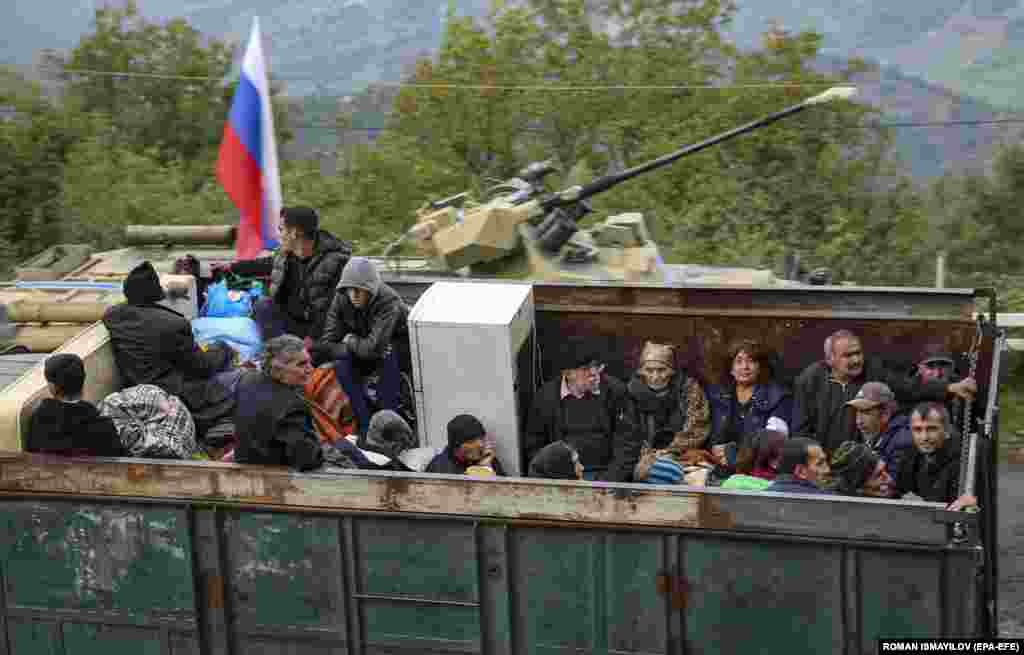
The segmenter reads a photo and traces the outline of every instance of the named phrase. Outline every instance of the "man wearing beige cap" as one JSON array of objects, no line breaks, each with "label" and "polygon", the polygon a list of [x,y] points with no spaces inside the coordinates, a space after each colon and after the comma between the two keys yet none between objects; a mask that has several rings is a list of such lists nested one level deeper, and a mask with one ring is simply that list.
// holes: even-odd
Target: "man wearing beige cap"
[{"label": "man wearing beige cap", "polygon": [[854,399],[845,403],[856,410],[856,424],[865,444],[878,454],[893,477],[895,477],[903,460],[913,450],[913,438],[910,430],[909,419],[906,415],[896,413],[898,406],[894,392],[883,382],[867,382],[858,392]]}]

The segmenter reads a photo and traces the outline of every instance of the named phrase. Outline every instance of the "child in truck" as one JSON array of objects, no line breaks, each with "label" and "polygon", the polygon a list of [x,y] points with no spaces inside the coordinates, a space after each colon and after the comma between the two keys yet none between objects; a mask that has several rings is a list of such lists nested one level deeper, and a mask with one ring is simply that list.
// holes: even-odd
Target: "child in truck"
[{"label": "child in truck", "polygon": [[110,418],[101,416],[96,407],[81,398],[86,376],[83,362],[76,354],[62,353],[47,358],[44,364],[44,374],[52,398],[45,398],[38,405],[31,416],[24,446],[26,451],[65,456],[83,456],[112,457],[127,456],[114,424]]}]

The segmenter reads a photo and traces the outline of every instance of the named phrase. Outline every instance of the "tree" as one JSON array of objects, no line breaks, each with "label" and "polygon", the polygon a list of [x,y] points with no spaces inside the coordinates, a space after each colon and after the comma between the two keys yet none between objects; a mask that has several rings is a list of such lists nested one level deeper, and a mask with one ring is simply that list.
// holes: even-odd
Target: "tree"
[{"label": "tree", "polygon": [[[114,121],[116,142],[141,152],[152,152],[164,163],[179,159],[185,162],[197,162],[205,175],[221,140],[234,88],[233,84],[225,84],[232,67],[232,48],[218,39],[205,37],[181,17],[162,24],[150,22],[139,14],[134,0],[122,7],[104,6],[95,11],[95,32],[85,36],[62,63],[68,80],[66,102],[75,111],[104,114]],[[290,139],[283,102],[275,102],[275,124],[280,145]],[[280,85],[272,84],[272,97],[280,93]]]},{"label": "tree", "polygon": [[68,149],[74,138],[74,132],[65,119],[41,94],[38,87],[5,69],[0,94],[0,105],[10,112],[10,118],[0,120],[0,241],[0,271],[54,243],[61,233],[59,194],[63,163]]}]

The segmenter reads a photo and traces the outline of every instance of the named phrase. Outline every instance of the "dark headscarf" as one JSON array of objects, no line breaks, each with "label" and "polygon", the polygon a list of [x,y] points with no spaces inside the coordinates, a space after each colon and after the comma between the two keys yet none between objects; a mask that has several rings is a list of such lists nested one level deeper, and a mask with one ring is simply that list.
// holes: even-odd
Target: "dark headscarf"
[{"label": "dark headscarf", "polygon": [[841,494],[852,495],[859,494],[867,481],[876,470],[880,457],[866,445],[852,441],[848,441],[841,444],[832,455],[831,467],[832,485],[833,489]]},{"label": "dark headscarf", "polygon": [[377,452],[395,458],[403,452],[416,446],[416,438],[407,422],[396,412],[389,410],[379,410],[371,419],[367,432],[357,445],[362,449]]},{"label": "dark headscarf", "polygon": [[123,284],[123,291],[128,303],[134,305],[151,304],[163,300],[166,296],[160,282],[160,279],[155,269],[149,261],[145,261],[130,271]]},{"label": "dark headscarf", "polygon": [[547,445],[534,456],[529,465],[528,476],[539,478],[577,480],[575,465],[573,459],[574,452],[569,445],[562,441],[558,441]]}]

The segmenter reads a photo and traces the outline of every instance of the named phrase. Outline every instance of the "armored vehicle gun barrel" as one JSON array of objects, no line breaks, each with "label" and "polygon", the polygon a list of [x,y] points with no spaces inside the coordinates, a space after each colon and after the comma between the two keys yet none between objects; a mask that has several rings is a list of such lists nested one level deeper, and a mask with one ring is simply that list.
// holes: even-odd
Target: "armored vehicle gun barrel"
[{"label": "armored vehicle gun barrel", "polygon": [[[609,279],[664,282],[663,262],[640,214],[635,212],[614,216],[582,233],[578,227],[579,220],[592,211],[587,199],[640,175],[668,165],[684,157],[769,124],[813,106],[852,96],[856,88],[839,85],[800,103],[615,174],[598,177],[585,184],[554,192],[543,189],[543,178],[556,169],[550,161],[532,163],[513,177],[489,189],[482,204],[467,203],[457,210],[449,199],[426,204],[418,213],[417,222],[385,251],[385,258],[409,236],[417,242],[420,253],[435,259],[445,270],[493,274],[509,273],[543,279]],[[465,195],[453,196],[463,202]]]},{"label": "armored vehicle gun barrel", "polygon": [[544,199],[540,203],[545,210],[578,202],[608,190],[621,183],[643,174],[668,165],[682,158],[735,137],[765,126],[815,105],[821,104],[837,99],[847,99],[855,93],[855,87],[838,86],[812,97],[796,105],[789,107],[720,134],[617,173],[598,178],[582,186],[573,187]]}]

